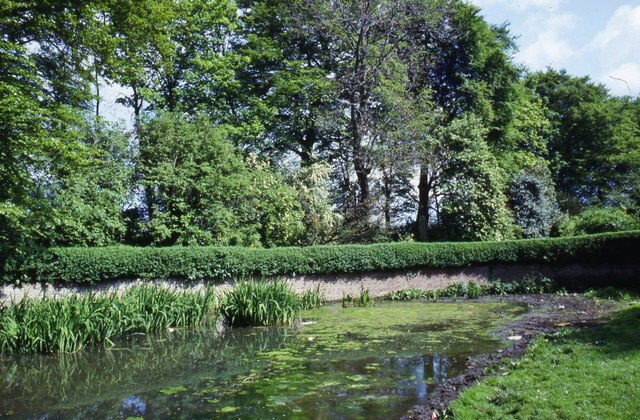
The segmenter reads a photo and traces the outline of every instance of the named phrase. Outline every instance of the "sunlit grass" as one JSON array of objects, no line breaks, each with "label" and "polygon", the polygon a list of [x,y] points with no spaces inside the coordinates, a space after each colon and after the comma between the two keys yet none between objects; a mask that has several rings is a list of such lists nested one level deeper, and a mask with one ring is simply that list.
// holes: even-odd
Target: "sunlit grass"
[{"label": "sunlit grass", "polygon": [[499,374],[463,392],[458,399],[451,404],[450,409],[454,416],[461,419],[490,418],[614,418],[625,419],[636,418],[640,410],[640,305],[637,304],[617,314],[609,324],[597,327],[566,331],[553,336],[537,339],[522,360],[513,361],[500,369]]}]

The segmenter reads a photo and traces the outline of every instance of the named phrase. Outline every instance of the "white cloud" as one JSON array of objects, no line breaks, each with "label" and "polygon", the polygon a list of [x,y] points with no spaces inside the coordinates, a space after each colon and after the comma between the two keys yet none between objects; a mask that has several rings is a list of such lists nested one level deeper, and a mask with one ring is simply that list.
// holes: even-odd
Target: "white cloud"
[{"label": "white cloud", "polygon": [[517,59],[532,69],[542,69],[547,66],[559,67],[564,66],[576,56],[577,51],[567,40],[566,34],[575,26],[576,22],[575,16],[567,12],[542,19],[538,16],[527,21],[527,26],[539,28],[537,36],[534,41],[522,49],[517,55]]},{"label": "white cloud", "polygon": [[[603,29],[595,35],[593,39],[585,46],[583,54],[596,61],[600,69],[597,79],[608,86],[613,94],[628,95],[630,89],[633,96],[640,95],[640,6],[633,7],[629,5],[623,5],[616,10]],[[624,82],[616,79],[623,79],[629,86],[629,90]]]},{"label": "white cloud", "polygon": [[640,60],[640,6],[634,7],[625,4],[617,9],[607,23],[605,29],[596,34],[592,41],[587,45],[586,49],[590,52],[597,52],[600,60],[603,64],[613,61],[620,63],[629,59]]},{"label": "white cloud", "polygon": [[612,67],[603,73],[598,79],[598,81],[606,85],[612,94],[624,96],[625,95],[640,96],[640,64],[636,62],[634,63],[624,63],[616,67]]},{"label": "white cloud", "polygon": [[471,3],[481,8],[496,6],[505,6],[511,9],[522,11],[532,9],[545,9],[549,11],[553,11],[557,10],[562,0],[470,0]]}]

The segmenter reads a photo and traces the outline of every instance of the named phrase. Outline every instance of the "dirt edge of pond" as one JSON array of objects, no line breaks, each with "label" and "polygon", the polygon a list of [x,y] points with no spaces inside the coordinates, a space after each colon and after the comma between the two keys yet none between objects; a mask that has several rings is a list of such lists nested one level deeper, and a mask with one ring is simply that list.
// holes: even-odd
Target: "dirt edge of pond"
[{"label": "dirt edge of pond", "polygon": [[615,302],[603,301],[598,302],[580,295],[559,296],[555,295],[519,295],[515,296],[485,297],[476,300],[480,302],[500,302],[527,303],[530,311],[512,322],[500,326],[493,332],[503,340],[520,337],[519,341],[514,339],[512,345],[504,349],[471,357],[467,361],[467,369],[465,373],[446,380],[438,385],[421,404],[413,407],[403,419],[435,419],[456,398],[461,391],[492,375],[488,372],[493,367],[497,367],[503,359],[522,357],[533,339],[542,333],[553,333],[564,327],[577,328],[585,327],[605,322],[612,313],[620,304]]}]

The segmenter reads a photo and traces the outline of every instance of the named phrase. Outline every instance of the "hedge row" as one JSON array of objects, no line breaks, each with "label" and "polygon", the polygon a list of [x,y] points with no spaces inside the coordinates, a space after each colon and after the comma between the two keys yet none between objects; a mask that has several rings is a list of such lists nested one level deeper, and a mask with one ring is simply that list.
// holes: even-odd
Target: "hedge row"
[{"label": "hedge row", "polygon": [[637,261],[640,248],[640,231],[592,235],[568,238],[557,238],[493,242],[427,243],[394,243],[363,245],[344,245],[256,249],[236,247],[168,247],[164,248],[119,246],[99,248],[55,248],[48,250],[38,263],[22,269],[23,273],[14,273],[17,278],[21,275],[36,281],[54,283],[92,283],[120,279],[182,279],[187,280],[241,278],[303,274],[326,274],[430,268],[455,268],[488,263],[553,263],[582,262],[587,263]]}]

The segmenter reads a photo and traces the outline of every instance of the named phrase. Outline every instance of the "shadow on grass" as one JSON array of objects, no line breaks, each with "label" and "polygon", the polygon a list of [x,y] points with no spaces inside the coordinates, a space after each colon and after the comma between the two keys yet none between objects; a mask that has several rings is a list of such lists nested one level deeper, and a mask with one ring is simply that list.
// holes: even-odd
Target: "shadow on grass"
[{"label": "shadow on grass", "polygon": [[622,310],[613,316],[610,321],[605,324],[597,326],[584,328],[570,331],[557,338],[563,341],[573,341],[592,346],[597,349],[602,353],[610,357],[623,356],[629,352],[640,350],[640,303],[633,306]]}]

